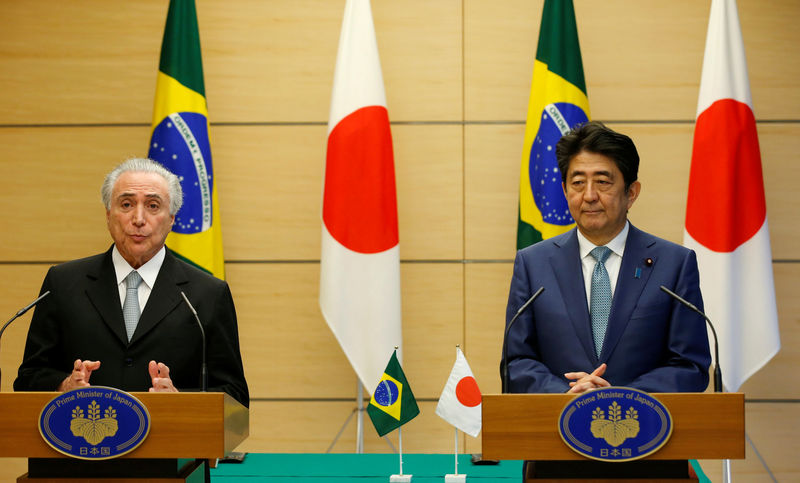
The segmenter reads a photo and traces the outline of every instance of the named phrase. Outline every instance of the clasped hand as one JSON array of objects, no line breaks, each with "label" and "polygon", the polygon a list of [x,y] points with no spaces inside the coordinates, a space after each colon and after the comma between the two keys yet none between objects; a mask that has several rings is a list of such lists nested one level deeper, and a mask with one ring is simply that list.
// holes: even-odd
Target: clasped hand
[{"label": "clasped hand", "polygon": [[607,366],[604,362],[590,374],[583,372],[569,372],[564,374],[565,378],[573,380],[569,383],[570,388],[566,393],[573,394],[581,394],[591,390],[603,387],[610,387],[610,383],[601,377],[606,371]]}]

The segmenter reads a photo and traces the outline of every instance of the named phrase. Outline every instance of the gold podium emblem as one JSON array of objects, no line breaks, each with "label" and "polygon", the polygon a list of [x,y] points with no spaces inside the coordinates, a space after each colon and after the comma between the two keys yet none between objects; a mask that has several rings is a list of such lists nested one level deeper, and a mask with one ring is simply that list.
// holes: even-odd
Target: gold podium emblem
[{"label": "gold podium emblem", "polygon": [[638,411],[632,407],[627,410],[624,420],[621,415],[622,408],[615,400],[608,408],[609,411],[607,420],[603,410],[599,406],[592,412],[592,419],[590,427],[592,435],[596,438],[602,438],[610,445],[614,447],[620,446],[626,439],[636,437],[639,431]]},{"label": "gold podium emblem", "polygon": [[97,402],[93,400],[87,408],[88,413],[88,417],[84,417],[84,412],[79,405],[72,410],[72,419],[70,423],[70,428],[73,435],[77,437],[83,437],[89,444],[94,446],[103,441],[106,437],[114,436],[117,433],[118,425],[116,410],[110,405],[105,409],[103,418],[100,415],[101,409]]}]

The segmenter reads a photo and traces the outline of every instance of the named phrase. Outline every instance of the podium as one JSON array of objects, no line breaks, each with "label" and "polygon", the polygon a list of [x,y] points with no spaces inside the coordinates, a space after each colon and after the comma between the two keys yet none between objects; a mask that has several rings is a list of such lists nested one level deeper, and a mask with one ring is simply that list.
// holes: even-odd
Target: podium
[{"label": "podium", "polygon": [[151,424],[149,435],[139,447],[129,453],[114,459],[99,461],[86,461],[67,457],[51,448],[41,436],[38,425],[39,416],[43,407],[60,393],[52,392],[0,393],[0,457],[29,457],[29,472],[19,477],[17,482],[75,482],[77,477],[86,482],[101,481],[105,483],[130,482],[145,479],[150,482],[183,482],[196,477],[199,470],[202,482],[202,461],[224,457],[249,436],[249,410],[226,393],[160,393],[136,392],[130,393],[144,404],[150,414]]},{"label": "podium", "polygon": [[[559,416],[565,405],[576,396],[565,394],[496,394],[482,396],[482,450],[484,459],[516,459],[549,462],[566,462],[561,466],[568,467],[584,461],[608,468],[629,463],[615,463],[595,462],[575,452],[563,442],[558,429]],[[631,462],[637,464],[642,461],[676,461],[692,459],[743,459],[745,455],[744,416],[744,395],[740,393],[655,393],[651,395],[663,403],[671,415],[673,422],[673,432],[668,442],[658,451],[641,460]],[[646,478],[651,481],[660,475],[654,474]],[[607,481],[619,481],[619,476]],[[552,469],[558,464],[549,464]],[[559,479],[555,476],[549,479]]]}]

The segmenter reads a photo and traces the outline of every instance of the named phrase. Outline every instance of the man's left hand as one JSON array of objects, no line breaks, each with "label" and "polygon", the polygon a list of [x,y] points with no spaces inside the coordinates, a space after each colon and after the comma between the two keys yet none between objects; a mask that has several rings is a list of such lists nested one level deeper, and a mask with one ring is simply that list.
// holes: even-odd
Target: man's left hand
[{"label": "man's left hand", "polygon": [[605,372],[607,366],[604,362],[590,374],[583,372],[570,372],[565,374],[566,379],[572,379],[573,381],[569,383],[571,388],[567,393],[574,394],[580,394],[601,387],[610,387],[610,383],[601,377]]},{"label": "man's left hand", "polygon": [[149,392],[179,392],[174,386],[169,375],[169,368],[165,364],[150,360],[148,367],[148,371],[152,382],[152,386],[149,390]]}]

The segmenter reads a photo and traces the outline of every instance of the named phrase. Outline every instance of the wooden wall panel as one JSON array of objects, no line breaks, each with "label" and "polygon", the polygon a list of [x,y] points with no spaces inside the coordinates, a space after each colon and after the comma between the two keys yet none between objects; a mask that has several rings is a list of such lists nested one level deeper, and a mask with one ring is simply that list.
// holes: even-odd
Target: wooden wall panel
[{"label": "wooden wall panel", "polygon": [[212,131],[212,145],[219,188],[225,259],[232,260],[319,259],[321,232],[321,217],[323,174],[325,164],[326,126],[215,126]]},{"label": "wooden wall panel", "polygon": [[464,345],[463,325],[464,315],[463,280],[463,265],[459,264],[415,263],[401,264],[404,355],[403,368],[417,398],[438,398],[446,381],[455,360],[455,344]]},{"label": "wooden wall panel", "polygon": [[318,303],[319,264],[270,264],[227,264],[228,278],[236,304],[242,354],[251,397],[256,398],[317,397],[347,397],[355,393],[355,378],[344,355],[320,314]]},{"label": "wooden wall panel", "polygon": [[796,428],[792,421],[800,421],[800,405],[796,404],[779,403],[767,404],[746,404],[746,433],[749,438],[745,462],[734,461],[732,467],[732,474],[737,475],[737,481],[743,481],[747,478],[752,478],[752,481],[765,481],[764,464],[770,468],[774,481],[797,481],[800,477],[800,468],[797,462]]},{"label": "wooden wall panel", "polygon": [[115,127],[89,128],[72,127],[68,128],[0,128],[0,145],[4,146],[0,159],[0,203],[4,225],[12,228],[0,230],[0,260],[30,261],[35,260],[65,260],[81,257],[107,249],[112,242],[106,228],[105,211],[100,199],[100,187],[106,173],[127,157],[146,154],[147,128]]},{"label": "wooden wall panel", "polygon": [[[612,128],[630,136],[636,145],[640,156],[639,179],[643,186],[639,197],[629,212],[630,221],[639,228],[658,236],[680,244],[683,238],[693,135],[693,125],[687,124],[638,125],[634,124],[609,124]],[[663,209],[667,206],[672,209]]]},{"label": "wooden wall panel", "polygon": [[[96,2],[68,3],[53,1],[7,5],[0,20],[0,50],[11,54],[0,56],[0,80],[7,88],[0,92],[0,123],[7,123],[150,122],[167,2],[150,0],[141,2]],[[235,4],[198,0],[197,7],[211,120],[219,122],[290,121],[327,121],[334,68],[344,2],[314,2],[238,0]],[[431,2],[416,0],[409,2],[375,2],[374,17],[392,119],[434,120],[457,119],[461,114],[461,1],[455,0]]]},{"label": "wooden wall panel", "polygon": [[[250,409],[250,437],[238,447],[237,451],[284,453],[304,452],[325,453],[331,445],[337,433],[356,407],[355,402],[329,401],[265,401],[252,403]],[[419,402],[420,414],[403,428],[403,452],[408,453],[445,453],[453,451],[453,428],[435,414],[435,402]],[[385,436],[391,445],[378,436],[366,413],[364,419],[364,444],[366,453],[389,453],[398,448],[397,430]],[[334,453],[355,453],[356,418],[354,414],[337,443],[330,450]]]},{"label": "wooden wall panel", "polygon": [[[319,258],[321,233],[321,212],[325,162],[326,130],[325,126],[216,126],[213,132],[212,148],[215,154],[215,169],[219,174],[224,244],[227,260],[306,260]],[[392,130],[394,139],[401,255],[403,259],[447,259],[462,258],[462,202],[461,129],[453,126],[393,125]]]},{"label": "wooden wall panel", "polygon": [[518,218],[519,182],[524,126],[520,124],[512,125],[468,125],[465,129],[465,153],[464,168],[465,190],[465,259],[513,259],[516,249],[516,234]]},{"label": "wooden wall panel", "polygon": [[800,137],[800,123],[780,124],[759,124],[758,129],[767,204],[767,213],[770,232],[773,259],[798,259],[797,241],[800,234],[800,227],[797,222],[800,209],[800,200],[795,194],[796,187],[792,180],[800,177],[800,162],[798,162],[797,141]]},{"label": "wooden wall panel", "polygon": [[505,322],[505,313],[513,265],[509,263],[475,264],[467,264],[465,268],[465,322],[466,340],[465,355],[483,393],[501,393],[501,385],[499,367],[501,356]]},{"label": "wooden wall panel", "polygon": [[[314,263],[267,263],[263,264],[231,264],[227,266],[229,282],[236,301],[242,351],[251,397],[260,398],[342,398],[355,397],[356,378],[341,349],[320,313],[318,303],[319,264]],[[414,263],[401,266],[404,354],[404,370],[417,397],[438,397],[454,360],[454,346],[462,341],[463,300],[462,293],[462,266],[458,264],[432,264]],[[386,355],[387,363],[391,354],[390,347]]]},{"label": "wooden wall panel", "polygon": [[131,122],[149,122],[151,118],[159,51],[166,14],[166,2],[107,2],[93,0],[84,2],[4,2],[0,16],[0,77],[0,124]]},{"label": "wooden wall panel", "polygon": [[[29,303],[36,299],[49,266],[48,264],[17,265],[0,264],[0,319],[2,324],[9,320],[14,314]],[[0,381],[0,391],[6,392],[13,390],[12,386],[21,362],[28,329],[33,311],[31,310],[7,327],[0,344],[0,370],[2,374]]]},{"label": "wooden wall panel", "polygon": [[[797,389],[800,385],[800,376],[795,369],[800,366],[800,301],[797,296],[797,282],[800,278],[800,263],[782,263],[773,265],[781,342],[781,349],[778,354],[759,371],[744,383],[740,390],[746,393],[747,397],[761,399],[797,399],[800,393]],[[748,321],[758,325],[758,320]]]},{"label": "wooden wall panel", "polygon": [[[745,460],[731,460],[731,471],[733,480],[747,482],[776,481],[797,481],[800,477],[800,471],[796,463],[796,450],[794,425],[787,422],[800,420],[800,406],[795,404],[771,403],[745,404],[746,433],[747,439]],[[710,481],[724,481],[722,477],[722,460],[700,460],[701,465]],[[765,469],[765,464],[770,468],[770,474]]]},{"label": "wooden wall panel", "polygon": [[392,129],[394,141],[395,166],[397,187],[400,246],[401,259],[459,259],[463,257],[464,233],[463,201],[464,197],[462,149],[462,129],[458,126],[394,125]]},{"label": "wooden wall panel", "polygon": [[[695,116],[710,2],[686,0],[667,2],[652,0],[634,2],[622,0],[599,2],[577,0],[575,5],[584,69],[593,119],[628,120],[634,119],[665,120],[673,119],[692,120]],[[541,15],[541,1],[516,0],[498,3],[490,0],[465,2],[465,118],[472,120],[525,120]],[[800,5],[790,0],[773,3],[768,13],[757,0],[738,1],[749,65],[756,114],[759,118],[778,119],[794,118],[800,103],[797,80],[800,75],[800,64],[791,60],[797,57],[800,34],[793,26],[800,20]]]},{"label": "wooden wall panel", "polygon": [[745,44],[754,110],[756,118],[777,120],[796,119],[800,101],[800,93],[797,83],[800,78],[800,64],[797,60],[800,49],[800,30],[796,28],[800,18],[800,4],[792,0],[780,0],[770,3],[769,9],[765,9],[763,2],[756,0],[738,1],[740,21]]}]

